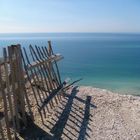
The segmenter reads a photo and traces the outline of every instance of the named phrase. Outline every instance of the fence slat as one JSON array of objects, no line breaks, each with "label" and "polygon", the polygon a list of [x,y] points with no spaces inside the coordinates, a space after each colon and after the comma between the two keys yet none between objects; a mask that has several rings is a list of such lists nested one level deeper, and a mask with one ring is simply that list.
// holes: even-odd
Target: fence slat
[{"label": "fence slat", "polygon": [[7,135],[9,140],[12,140],[11,136],[10,127],[8,113],[8,109],[6,95],[2,81],[1,68],[0,69],[0,91],[2,92],[2,96],[4,105],[4,117],[5,115],[4,119],[5,117],[5,122],[7,131]]},{"label": "fence slat", "polygon": [[12,86],[13,98],[14,106],[13,104],[14,108],[14,112],[16,125],[16,129],[19,133],[20,129],[20,124],[18,115],[18,111],[17,96],[16,97],[17,90],[17,82],[16,84],[15,80],[16,82],[15,77],[16,79],[15,75],[16,71],[15,70],[16,65],[15,64],[15,60],[13,55],[13,51],[11,47],[12,46],[8,46],[8,52],[10,65],[11,71],[11,77],[12,81],[11,79]]},{"label": "fence slat", "polygon": [[5,140],[4,134],[1,122],[0,120],[0,132],[2,140]]},{"label": "fence slat", "polygon": [[9,105],[11,117],[13,125],[14,131],[14,140],[16,136],[16,126],[14,118],[13,110],[13,106],[11,97],[10,86],[9,82],[10,84],[9,79],[8,72],[9,74],[8,69],[9,71],[8,67],[8,63],[6,63],[7,61],[7,57],[8,59],[6,48],[3,49],[3,54],[5,63],[4,64],[5,70],[6,84],[7,93]]}]

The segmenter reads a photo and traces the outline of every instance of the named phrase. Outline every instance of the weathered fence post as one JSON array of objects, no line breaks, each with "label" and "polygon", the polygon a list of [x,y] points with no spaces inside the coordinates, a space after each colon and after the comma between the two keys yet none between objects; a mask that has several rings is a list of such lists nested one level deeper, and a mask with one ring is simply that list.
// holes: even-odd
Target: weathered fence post
[{"label": "weathered fence post", "polygon": [[15,106],[14,105],[15,110],[15,114],[17,130],[20,131],[21,127],[20,125],[20,121],[22,121],[26,127],[27,123],[26,121],[25,106],[25,101],[24,88],[25,90],[24,85],[25,87],[24,82],[23,71],[22,62],[20,45],[12,45],[8,47],[9,57],[11,71],[12,79],[12,88],[14,100]]},{"label": "weathered fence post", "polygon": [[20,117],[22,120],[25,126],[27,125],[26,119],[25,108],[25,94],[23,93],[25,93],[24,89],[25,91],[24,86],[25,86],[24,79],[24,74],[22,64],[21,52],[20,45],[12,45],[11,48],[13,62],[14,66],[13,64],[14,70],[14,76],[15,76],[14,78],[15,82],[14,82],[16,85],[15,90],[15,94],[17,101],[18,111],[18,115],[19,113]]},{"label": "weathered fence post", "polygon": [[0,70],[0,90],[2,94],[3,101],[4,105],[4,117],[5,115],[4,119],[5,117],[5,122],[6,126],[7,136],[9,140],[12,140],[11,135],[10,127],[8,126],[10,126],[9,122],[8,109],[7,101],[6,94],[4,88],[4,86],[1,74],[1,68]]}]

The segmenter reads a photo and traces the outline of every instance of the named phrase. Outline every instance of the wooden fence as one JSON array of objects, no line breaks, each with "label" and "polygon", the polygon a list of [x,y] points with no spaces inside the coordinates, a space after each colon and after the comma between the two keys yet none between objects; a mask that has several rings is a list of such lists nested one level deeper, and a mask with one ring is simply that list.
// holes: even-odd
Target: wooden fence
[{"label": "wooden fence", "polygon": [[[45,111],[49,111],[55,107],[59,103],[62,98],[63,92],[66,88],[64,83],[62,83],[57,63],[56,62],[64,58],[59,54],[54,54],[51,45],[50,40],[48,43],[48,47],[42,47],[34,46],[36,47],[29,46],[29,52],[24,48],[21,49],[21,45],[13,45],[6,47],[8,48],[3,48],[3,59],[0,63],[0,139],[6,139],[10,140],[15,139],[22,130],[25,129],[28,124],[27,118],[29,115],[31,119],[34,120],[33,114],[31,110],[31,106],[27,92],[27,85],[31,87],[37,106],[39,112],[43,123],[43,115]],[[30,56],[29,54],[30,51]]]}]

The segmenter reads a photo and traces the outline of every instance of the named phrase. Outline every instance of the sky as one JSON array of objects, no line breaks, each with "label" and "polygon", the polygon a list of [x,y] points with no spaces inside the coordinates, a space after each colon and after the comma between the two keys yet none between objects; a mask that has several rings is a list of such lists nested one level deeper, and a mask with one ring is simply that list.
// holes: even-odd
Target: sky
[{"label": "sky", "polygon": [[140,33],[140,0],[0,0],[0,33],[17,33],[40,32],[120,32],[127,33],[125,32],[136,33]]}]

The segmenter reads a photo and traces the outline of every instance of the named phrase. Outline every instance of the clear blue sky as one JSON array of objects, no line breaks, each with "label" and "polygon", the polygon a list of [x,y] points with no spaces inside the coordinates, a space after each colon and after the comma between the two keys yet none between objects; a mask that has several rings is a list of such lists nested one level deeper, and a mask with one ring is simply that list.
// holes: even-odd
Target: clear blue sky
[{"label": "clear blue sky", "polygon": [[0,0],[0,33],[9,32],[140,32],[140,0]]}]

